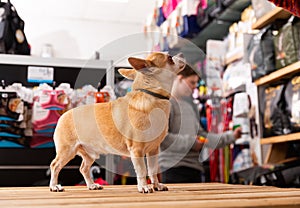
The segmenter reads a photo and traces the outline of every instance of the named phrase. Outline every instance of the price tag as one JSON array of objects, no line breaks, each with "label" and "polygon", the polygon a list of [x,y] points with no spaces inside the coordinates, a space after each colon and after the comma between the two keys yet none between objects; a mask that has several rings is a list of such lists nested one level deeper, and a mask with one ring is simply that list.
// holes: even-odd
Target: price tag
[{"label": "price tag", "polygon": [[52,67],[46,67],[32,66],[28,66],[27,81],[33,83],[53,83],[54,73],[54,68]]}]

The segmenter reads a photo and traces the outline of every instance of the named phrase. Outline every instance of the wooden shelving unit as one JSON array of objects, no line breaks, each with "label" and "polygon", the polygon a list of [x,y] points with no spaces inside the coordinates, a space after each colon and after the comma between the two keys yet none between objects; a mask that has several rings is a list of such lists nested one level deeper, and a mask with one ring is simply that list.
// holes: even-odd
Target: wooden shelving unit
[{"label": "wooden shelving unit", "polygon": [[[300,61],[299,61],[290,65],[278,70],[255,81],[256,86],[261,86],[278,81],[285,78],[292,76],[292,75],[300,72]],[[267,144],[271,144],[280,143],[291,141],[300,140],[300,132],[296,133],[278,136],[271,137],[267,138],[262,138],[259,143],[263,145]]]},{"label": "wooden shelving unit", "polygon": [[300,140],[300,132],[299,132],[297,133],[296,133],[285,135],[270,137],[266,138],[262,138],[260,141],[260,144],[270,144],[286,142],[291,141]]},{"label": "wooden shelving unit", "polygon": [[[17,82],[22,83],[23,86],[28,87],[38,86],[38,83],[32,83],[28,82],[28,67],[32,66],[45,67],[50,67],[54,68],[54,75],[53,80],[55,80],[57,85],[61,83],[67,82],[73,87],[80,87],[86,84],[90,84],[96,87],[103,77],[106,77],[105,83],[113,87],[115,70],[114,70],[112,60],[93,60],[73,59],[51,58],[46,58],[31,56],[4,54],[0,54],[0,63],[1,79],[4,79],[7,85]],[[0,185],[5,186],[30,186],[37,182],[45,180],[47,176],[46,175],[47,167],[55,156],[55,149],[51,147],[49,148],[15,148],[3,146],[0,149]],[[112,184],[114,175],[108,170],[114,170],[113,164],[113,159],[111,155],[103,155],[103,159],[105,160],[106,172],[106,181]],[[67,177],[64,177],[65,183],[74,183],[75,180],[82,180],[81,176],[77,177],[78,169],[74,170],[67,168],[66,173]],[[80,165],[81,160],[77,161],[77,158],[76,161],[71,161],[72,165]]]},{"label": "wooden shelving unit", "polygon": [[[261,78],[255,81],[255,84],[259,87],[267,84],[276,82],[282,79],[285,79],[294,75],[295,74],[300,72],[300,61],[297,62],[292,64],[276,71],[272,72],[272,73]],[[281,145],[277,143],[282,143],[290,141],[300,140],[300,132],[298,133],[289,134],[285,135],[277,136],[267,138],[263,138],[259,141],[261,145],[272,144]],[[278,154],[279,150],[276,150],[277,154]],[[276,148],[279,149],[281,148]]]},{"label": "wooden shelving unit", "polygon": [[242,52],[238,52],[240,53],[237,53],[233,55],[230,57],[226,58],[225,63],[227,65],[236,61],[242,59],[244,54]]},{"label": "wooden shelving unit", "polygon": [[255,81],[255,84],[258,86],[264,85],[269,83],[274,82],[286,77],[295,73],[300,72],[300,61],[297,62],[283,68],[273,72],[268,75],[265,76]]},{"label": "wooden shelving unit", "polygon": [[[261,138],[258,144],[262,150],[264,148],[268,150],[263,162],[264,164],[269,163],[276,164],[286,159],[288,148],[288,143],[286,142],[300,140],[300,132],[296,133],[289,134],[265,138]],[[254,82],[258,88],[263,88],[270,84],[276,83],[290,78],[300,72],[300,61],[292,64],[281,69],[275,71],[255,81]],[[277,20],[282,19],[288,19],[292,14],[281,8],[277,7],[259,19],[253,24],[252,29],[261,29]],[[261,119],[258,123],[262,123]],[[262,129],[259,131],[262,132]]]},{"label": "wooden shelving unit", "polygon": [[[297,62],[292,64],[276,71],[259,79],[255,81],[255,83],[258,87],[261,86],[278,81],[285,78],[289,77],[296,73],[300,72],[300,61]],[[271,137],[267,138],[262,138],[259,143],[263,145],[267,144],[271,144],[280,143],[291,141],[300,140],[300,133],[295,133],[291,134],[285,135]]]},{"label": "wooden shelving unit", "polygon": [[278,19],[286,19],[290,17],[291,15],[290,13],[283,9],[279,7],[276,7],[275,9],[270,12],[266,14],[262,17],[256,21],[257,22],[253,24],[252,29],[260,29],[264,27]]}]

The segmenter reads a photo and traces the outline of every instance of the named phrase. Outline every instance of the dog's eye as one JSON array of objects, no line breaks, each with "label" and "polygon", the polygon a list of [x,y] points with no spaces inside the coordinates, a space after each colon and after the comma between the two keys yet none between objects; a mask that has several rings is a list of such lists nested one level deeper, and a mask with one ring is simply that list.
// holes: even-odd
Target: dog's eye
[{"label": "dog's eye", "polygon": [[172,56],[168,55],[168,62],[170,65],[174,65],[175,64],[172,58]]}]

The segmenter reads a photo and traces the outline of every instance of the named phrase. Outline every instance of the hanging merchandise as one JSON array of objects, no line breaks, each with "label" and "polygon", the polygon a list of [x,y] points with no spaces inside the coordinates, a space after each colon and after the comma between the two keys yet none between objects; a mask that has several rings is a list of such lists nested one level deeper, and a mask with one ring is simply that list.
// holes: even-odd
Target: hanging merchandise
[{"label": "hanging merchandise", "polygon": [[164,47],[164,49],[174,48],[178,42],[178,37],[181,32],[182,32],[183,28],[183,19],[181,13],[182,10],[181,5],[178,5],[176,9],[177,10],[174,10],[167,20],[166,20],[164,24],[163,33],[166,37],[167,41],[166,42],[168,45],[168,47]]},{"label": "hanging merchandise", "polygon": [[[234,51],[235,51],[237,47],[236,44],[237,41],[236,40],[238,29],[238,23],[233,23],[229,28],[229,33],[228,33],[226,41],[227,41],[227,51],[228,49],[227,55],[229,52],[229,54]],[[229,56],[228,54],[227,56]]]},{"label": "hanging merchandise", "polygon": [[85,85],[81,88],[77,89],[76,88],[73,92],[71,96],[72,108],[73,108],[84,105],[91,104],[95,103],[95,99],[94,95],[97,91],[97,89],[91,85]]},{"label": "hanging merchandise", "polygon": [[269,87],[265,89],[264,94],[264,95],[260,97],[264,97],[264,101],[263,99],[261,103],[264,105],[260,108],[262,115],[263,113],[263,128],[264,126],[263,136],[266,137],[277,135],[287,134],[291,132],[288,116],[284,111],[284,104],[285,106],[283,94],[284,90],[284,85],[279,85],[275,87]]},{"label": "hanging merchandise", "polygon": [[31,103],[33,102],[33,98],[32,89],[28,88],[24,86],[20,83],[13,83],[13,84],[6,87],[5,89],[8,91],[13,91],[17,93],[17,94],[24,102]]},{"label": "hanging merchandise", "polygon": [[97,88],[97,92],[94,93],[95,103],[109,102],[110,100],[110,96],[109,92],[105,91],[101,91],[101,83],[99,83]]},{"label": "hanging merchandise", "polygon": [[279,69],[291,64],[299,60],[300,46],[300,18],[299,18],[292,16],[286,24],[280,29],[278,34],[275,36],[274,40],[275,50],[276,64],[276,68]]},{"label": "hanging merchandise", "polygon": [[192,38],[196,36],[200,31],[201,30],[197,22],[197,17],[194,15],[189,16],[185,15],[184,17],[183,15],[183,31],[179,34],[181,37],[188,38]]},{"label": "hanging merchandise", "polygon": [[30,47],[27,41],[26,37],[24,33],[24,22],[19,16],[15,8],[11,3],[10,0],[8,0],[7,3],[3,2],[0,2],[0,53],[13,54],[30,55]]},{"label": "hanging merchandise", "polygon": [[167,35],[168,42],[167,40],[168,44],[168,48],[174,48],[178,42],[178,36],[176,27],[171,27],[170,30],[170,32],[168,36]]},{"label": "hanging merchandise", "polygon": [[162,7],[158,8],[157,7],[156,16],[157,14],[156,18],[156,22],[157,26],[160,26],[165,20],[165,18],[162,11]]},{"label": "hanging merchandise", "polygon": [[155,3],[157,4],[154,10],[154,17],[156,21],[157,26],[160,26],[166,19],[163,13],[163,0],[160,0]]},{"label": "hanging merchandise", "polygon": [[[43,90],[43,99],[40,96],[40,100],[41,106],[43,109],[54,110],[62,110],[66,108],[66,104],[64,102],[64,96],[65,94],[63,90]],[[41,101],[45,98],[45,96],[47,101]]]},{"label": "hanging merchandise", "polygon": [[109,98],[108,101],[111,101],[116,99],[117,97],[113,88],[109,85],[106,85],[99,91],[103,92],[108,93]]},{"label": "hanging merchandise", "polygon": [[162,29],[162,33],[163,39],[161,47],[162,52],[163,51],[169,51],[169,49],[174,47],[178,42],[178,37],[176,25],[177,25],[177,17],[179,13],[180,12],[178,8],[169,16],[169,18],[165,21],[164,26]]},{"label": "hanging merchandise", "polygon": [[254,10],[256,19],[259,19],[260,18],[272,10],[275,9],[275,5],[270,2],[269,2],[266,0],[251,0],[252,5]]},{"label": "hanging merchandise", "polygon": [[224,8],[224,6],[221,1],[222,0],[200,0],[197,9],[197,22],[200,27],[200,28],[204,28],[213,18],[217,17]]},{"label": "hanging merchandise", "polygon": [[159,46],[159,51],[169,51],[169,43],[170,29],[171,19],[169,19],[165,21],[161,28],[161,31],[159,35],[160,35]]},{"label": "hanging merchandise", "polygon": [[197,0],[186,0],[182,2],[181,14],[183,21],[182,29],[184,29],[178,34],[182,37],[192,38],[196,36],[200,31],[201,30],[199,24],[198,26],[197,17],[197,10],[199,6],[201,3],[201,1]]},{"label": "hanging merchandise", "polygon": [[188,16],[197,15],[199,5],[206,5],[207,7],[206,2],[203,2],[203,0],[183,0],[181,5],[182,7],[182,15],[185,16],[185,15]]},{"label": "hanging merchandise", "polygon": [[30,88],[25,87],[20,83],[13,83],[13,84],[6,87],[6,90],[16,92],[18,96],[22,101],[23,105],[23,109],[22,111],[23,117],[21,123],[19,123],[19,127],[23,129],[24,129],[24,135],[29,145],[29,141],[31,141],[32,135],[32,125],[31,121],[32,115],[32,110],[33,96],[32,89]]},{"label": "hanging merchandise", "polygon": [[208,5],[206,0],[201,0],[199,4],[197,10],[197,22],[200,28],[202,28],[206,26],[208,24],[209,20],[209,16],[207,12]]},{"label": "hanging merchandise", "polygon": [[125,79],[121,81],[116,83],[115,85],[114,92],[116,97],[120,97],[124,96],[129,92],[131,91],[131,87],[133,82],[132,80]]},{"label": "hanging merchandise", "polygon": [[202,78],[199,82],[199,94],[200,98],[206,96],[207,94],[207,88],[204,80]]},{"label": "hanging merchandise", "polygon": [[60,89],[54,89],[50,86],[46,84],[41,84],[38,88],[34,90],[33,114],[32,118],[33,130],[33,135],[32,140],[30,145],[32,148],[41,147],[53,147],[53,134],[58,120],[63,113],[67,111],[70,106],[70,100],[64,90]]},{"label": "hanging merchandise", "polygon": [[147,16],[146,22],[144,26],[144,33],[147,45],[147,49],[150,51],[160,51],[160,45],[159,47],[160,41],[160,28],[157,24],[156,13],[154,9],[154,12]]},{"label": "hanging merchandise", "polygon": [[[220,166],[220,170],[221,182],[223,182],[228,183],[229,181],[230,170],[232,169],[232,147],[231,149],[229,144],[227,146],[220,150],[220,162],[221,160]],[[227,99],[223,99],[221,102],[221,109],[223,120],[222,118],[223,132],[230,130],[232,127],[233,106],[233,99],[234,98],[230,97]]]},{"label": "hanging merchandise", "polygon": [[287,113],[290,119],[291,124],[293,133],[294,132],[300,132],[300,76],[296,76],[292,78],[287,85],[285,92],[285,99],[287,103],[286,108]]},{"label": "hanging merchandise", "polygon": [[207,40],[206,47],[207,54],[206,57],[206,82],[208,89],[208,95],[214,94],[216,96],[221,96],[222,94],[222,79],[221,77],[224,70],[224,58],[226,51],[225,43],[223,41],[215,40]]},{"label": "hanging merchandise", "polygon": [[273,36],[272,31],[270,26],[267,26],[267,27],[263,29],[257,34],[253,36],[249,42],[247,49],[248,56],[250,65],[251,65],[252,75],[252,79],[255,80],[265,75],[270,73],[275,70],[275,62],[274,47]]},{"label": "hanging merchandise", "polygon": [[[217,97],[212,99],[208,99],[206,103],[206,108],[207,126],[207,130],[208,132],[219,133],[219,128],[218,124],[219,124],[221,120],[220,115],[220,106],[216,103],[220,103],[220,101]],[[220,157],[221,153],[220,152],[221,149],[213,149],[209,148],[209,159],[210,177],[210,181],[212,182],[219,181],[221,180],[221,176],[219,171]]]},{"label": "hanging merchandise", "polygon": [[182,7],[179,7],[175,10],[177,11],[176,14],[175,19],[176,17],[175,21],[176,35],[178,35],[182,33],[184,28],[183,23],[182,11]]},{"label": "hanging merchandise", "polygon": [[238,117],[247,117],[249,112],[250,106],[249,97],[247,93],[243,92],[242,93],[238,93],[234,95],[233,110],[233,116]]},{"label": "hanging merchandise", "polygon": [[164,18],[168,18],[171,13],[175,10],[179,2],[181,2],[181,0],[164,0],[163,8],[162,8],[164,16],[166,17]]},{"label": "hanging merchandise", "polygon": [[224,73],[223,74],[223,93],[224,97],[226,97],[232,93],[242,91],[243,88],[247,85],[251,84],[251,79],[252,81],[251,75],[251,71],[250,64],[248,63],[243,63],[243,61],[237,61],[233,63],[228,65]]},{"label": "hanging merchandise", "polygon": [[28,114],[27,107],[25,107],[25,102],[19,97],[17,92],[7,88],[3,85],[0,91],[0,147],[28,147],[30,142],[31,137],[30,132],[26,131],[27,127],[27,116]]}]

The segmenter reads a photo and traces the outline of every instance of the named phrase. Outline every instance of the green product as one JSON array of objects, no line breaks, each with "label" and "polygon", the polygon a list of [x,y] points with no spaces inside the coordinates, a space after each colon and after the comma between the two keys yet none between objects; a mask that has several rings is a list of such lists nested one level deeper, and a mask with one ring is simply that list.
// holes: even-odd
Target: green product
[{"label": "green product", "polygon": [[274,39],[275,50],[276,68],[279,69],[291,64],[299,60],[299,56],[300,30],[300,22],[299,18],[292,16],[286,24],[280,29],[278,34]]}]

